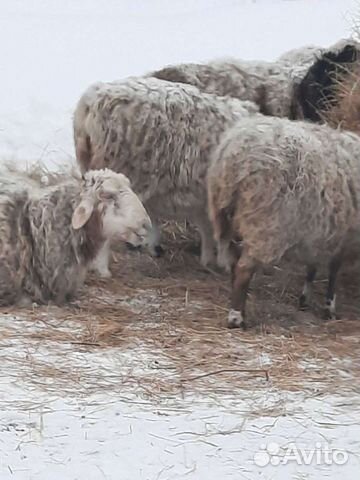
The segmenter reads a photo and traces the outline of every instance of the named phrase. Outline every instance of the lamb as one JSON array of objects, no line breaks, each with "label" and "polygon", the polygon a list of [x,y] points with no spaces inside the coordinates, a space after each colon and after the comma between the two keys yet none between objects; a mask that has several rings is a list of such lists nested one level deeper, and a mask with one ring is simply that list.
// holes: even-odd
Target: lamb
[{"label": "lamb", "polygon": [[335,284],[337,273],[345,256],[352,252],[359,241],[360,163],[360,138],[352,133],[341,133],[326,126],[285,119],[265,117],[255,117],[239,122],[225,134],[214,153],[208,173],[208,191],[209,213],[223,261],[227,260],[233,271],[231,309],[228,318],[228,327],[246,326],[245,307],[247,291],[254,272],[261,266],[276,264],[287,254],[307,265],[307,280],[300,299],[300,307],[305,308],[309,301],[311,288],[318,266],[325,262],[329,264],[329,278],[326,300],[325,314],[329,317],[335,316]]},{"label": "lamb", "polygon": [[327,106],[329,101],[333,101],[333,89],[337,71],[343,71],[348,65],[357,61],[360,49],[359,44],[351,39],[346,39],[338,42],[327,49],[314,46],[306,46],[286,52],[274,62],[254,61],[244,61],[235,59],[217,60],[202,64],[191,63],[170,66],[149,73],[150,76],[173,82],[179,82],[194,85],[204,92],[219,95],[226,95],[243,100],[253,101],[258,105],[261,113],[272,116],[287,117],[293,119],[307,119],[318,123],[322,120],[321,113]]},{"label": "lamb", "polygon": [[130,78],[124,81],[97,84],[89,88],[80,99],[74,115],[74,136],[77,160],[82,171],[106,167],[123,172],[131,179],[134,190],[140,197],[152,217],[174,219],[187,219],[198,227],[201,238],[201,264],[207,265],[215,261],[215,245],[207,212],[206,177],[210,154],[218,142],[222,133],[240,118],[252,115],[258,110],[253,103],[201,93],[194,87],[152,78]]},{"label": "lamb", "polygon": [[135,245],[143,244],[152,227],[150,219],[139,199],[131,189],[129,181],[125,176],[107,169],[86,172],[82,183],[74,178],[70,178],[55,185],[43,186],[41,182],[23,173],[5,169],[0,176],[0,306],[14,304],[26,306],[34,302],[42,304],[51,301],[59,305],[73,298],[84,281],[87,269],[107,240],[112,239],[127,241]]}]

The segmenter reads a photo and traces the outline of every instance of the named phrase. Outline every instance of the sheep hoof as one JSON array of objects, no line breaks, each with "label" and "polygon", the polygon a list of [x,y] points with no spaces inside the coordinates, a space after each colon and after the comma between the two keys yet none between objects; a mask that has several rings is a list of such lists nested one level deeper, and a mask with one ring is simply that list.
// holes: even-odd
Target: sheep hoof
[{"label": "sheep hoof", "polygon": [[326,300],[326,304],[324,310],[324,318],[328,320],[333,320],[337,319],[336,312],[336,297],[335,295],[333,299],[328,299]]},{"label": "sheep hoof", "polygon": [[241,312],[233,309],[231,309],[228,316],[228,328],[232,329],[235,328],[240,328],[246,329],[246,324],[243,316]]}]

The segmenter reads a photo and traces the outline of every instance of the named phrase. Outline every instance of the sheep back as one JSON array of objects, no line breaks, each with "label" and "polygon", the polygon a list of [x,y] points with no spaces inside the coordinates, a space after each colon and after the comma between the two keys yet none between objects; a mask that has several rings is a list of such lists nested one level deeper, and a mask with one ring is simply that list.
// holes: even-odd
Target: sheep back
[{"label": "sheep back", "polygon": [[[80,189],[78,184],[72,182],[51,189],[39,198],[30,200],[27,206],[26,213],[29,220],[29,236],[34,244],[33,246],[31,274],[26,277],[25,291],[29,292],[32,297],[37,297],[41,303],[51,300],[61,303],[73,297],[85,279],[86,267],[86,260],[82,254],[81,247],[85,242],[84,230],[76,231],[71,228],[71,216],[79,200]],[[40,292],[35,292],[33,286],[40,286]]]},{"label": "sheep back", "polygon": [[24,294],[29,296],[34,302],[45,303],[51,300],[61,303],[67,298],[73,296],[84,280],[86,260],[82,254],[81,246],[85,241],[85,231],[74,231],[71,227],[71,216],[75,205],[79,200],[80,188],[78,182],[70,180],[57,186],[46,187],[25,174],[7,171],[2,173],[0,184],[0,300],[2,305],[16,303]]},{"label": "sheep back", "polygon": [[[125,81],[104,84],[99,88],[90,88],[80,100],[77,111],[87,112],[85,117],[75,113],[74,122],[75,143],[79,137],[85,146],[89,161],[82,165],[83,170],[89,168],[96,169],[106,167],[125,174],[130,178],[134,190],[149,207],[150,200],[154,203],[153,207],[168,216],[206,203],[206,176],[210,153],[219,140],[223,131],[241,117],[249,115],[257,110],[255,105],[229,98],[218,97],[200,93],[196,87],[168,82],[153,78],[146,79],[129,79]],[[77,154],[80,165],[84,155]],[[164,198],[170,201],[164,205]]]},{"label": "sheep back", "polygon": [[257,104],[261,113],[274,116],[289,116],[292,92],[290,79],[287,74],[287,68],[279,64],[269,62],[251,61],[241,61],[233,59],[211,61],[205,64],[198,64],[192,63],[169,66],[157,71],[151,72],[149,76],[173,82],[179,82],[196,86],[200,91],[222,96],[228,96],[242,100],[248,100]]}]

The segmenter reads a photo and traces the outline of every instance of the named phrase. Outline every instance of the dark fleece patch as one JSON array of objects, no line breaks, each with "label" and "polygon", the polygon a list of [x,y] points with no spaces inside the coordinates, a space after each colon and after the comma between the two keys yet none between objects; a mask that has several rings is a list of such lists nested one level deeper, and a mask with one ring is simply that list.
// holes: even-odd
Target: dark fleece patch
[{"label": "dark fleece patch", "polygon": [[296,94],[296,99],[302,110],[305,119],[317,122],[321,120],[321,111],[324,111],[336,103],[334,88],[337,76],[345,73],[353,63],[357,61],[359,57],[359,51],[352,45],[347,45],[339,52],[335,53],[330,51],[322,55],[310,68],[298,87]]}]

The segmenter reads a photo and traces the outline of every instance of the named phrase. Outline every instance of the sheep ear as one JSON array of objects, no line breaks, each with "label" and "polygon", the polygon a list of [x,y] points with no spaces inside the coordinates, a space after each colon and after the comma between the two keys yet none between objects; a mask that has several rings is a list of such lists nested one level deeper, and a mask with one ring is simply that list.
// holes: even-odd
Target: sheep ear
[{"label": "sheep ear", "polygon": [[77,230],[81,228],[86,224],[90,217],[93,211],[94,207],[94,203],[89,199],[86,199],[81,201],[74,211],[72,217],[72,225],[73,229]]}]

